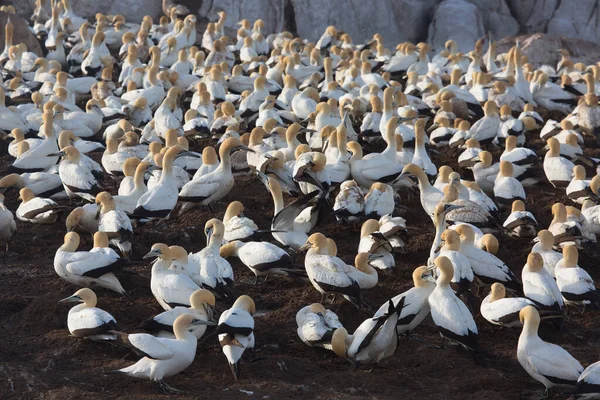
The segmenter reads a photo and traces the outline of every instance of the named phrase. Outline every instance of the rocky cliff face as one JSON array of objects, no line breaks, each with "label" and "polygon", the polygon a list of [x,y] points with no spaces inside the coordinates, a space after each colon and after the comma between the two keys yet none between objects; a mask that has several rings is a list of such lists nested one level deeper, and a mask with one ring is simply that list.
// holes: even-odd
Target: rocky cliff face
[{"label": "rocky cliff face", "polygon": [[[9,17],[14,27],[13,44],[26,43],[28,51],[41,55],[41,48],[35,36],[31,32],[26,21],[19,17],[11,16]],[[5,32],[4,28],[9,18],[8,14],[0,11],[0,51],[4,51],[5,39]]]},{"label": "rocky cliff face", "polygon": [[[389,45],[404,41],[430,41],[437,51],[449,37],[458,41],[461,50],[471,50],[476,39],[489,32],[497,39],[508,36],[538,32],[558,36],[596,41],[600,41],[600,0],[380,0],[374,1],[352,0],[169,0],[183,3],[203,21],[216,20],[216,13],[224,9],[228,14],[227,27],[235,31],[238,19],[246,18],[252,21],[258,18],[265,20],[267,31],[289,30],[311,40],[316,40],[328,25],[333,25],[350,34],[355,42],[368,41],[376,31],[381,33]],[[83,16],[92,17],[97,11],[111,14],[122,13],[130,20],[139,20],[141,16],[147,14],[156,17],[161,13],[161,0],[79,0],[73,1],[76,12]],[[15,5],[20,15],[29,17],[34,0],[3,0]]]}]

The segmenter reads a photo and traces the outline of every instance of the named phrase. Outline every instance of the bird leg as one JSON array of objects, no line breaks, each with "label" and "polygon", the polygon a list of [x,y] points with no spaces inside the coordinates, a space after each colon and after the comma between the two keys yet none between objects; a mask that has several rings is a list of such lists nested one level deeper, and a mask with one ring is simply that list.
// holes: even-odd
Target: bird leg
[{"label": "bird leg", "polygon": [[177,389],[169,385],[161,379],[161,380],[158,381],[160,385],[161,390],[165,393],[168,394],[180,394],[184,393],[184,391]]},{"label": "bird leg", "polygon": [[547,389],[546,387],[544,392],[535,392],[535,394],[530,398],[537,400],[542,400],[547,398],[548,396],[548,387]]},{"label": "bird leg", "polygon": [[[584,302],[580,308],[578,305],[574,305],[575,309],[577,309],[581,315],[584,314],[585,310],[585,304]],[[566,306],[565,308],[565,315],[568,308]]]},{"label": "bird leg", "polygon": [[372,367],[365,372],[367,372],[372,373],[375,369],[377,365],[377,363],[372,364]]},{"label": "bird leg", "polygon": [[433,345],[429,342],[425,340],[419,336],[414,334],[406,333],[406,337],[408,341],[416,341],[420,343],[424,344],[431,348],[437,348],[438,346]]}]

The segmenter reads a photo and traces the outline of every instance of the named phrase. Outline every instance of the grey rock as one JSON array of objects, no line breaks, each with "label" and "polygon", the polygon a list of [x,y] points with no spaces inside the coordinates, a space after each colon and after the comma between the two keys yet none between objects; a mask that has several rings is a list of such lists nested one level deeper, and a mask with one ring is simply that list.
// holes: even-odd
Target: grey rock
[{"label": "grey rock", "polygon": [[[28,51],[34,52],[38,55],[42,55],[41,48],[37,39],[30,30],[25,20],[15,15],[9,15],[14,28],[13,44],[24,43],[27,45]],[[4,28],[8,20],[9,14],[0,11],[0,52],[4,51],[5,37]]]},{"label": "grey rock", "polygon": [[572,59],[576,62],[582,62],[587,65],[595,63],[600,57],[600,45],[593,42],[582,40],[583,39],[559,37],[536,33],[536,34],[505,38],[497,42],[497,49],[499,53],[506,52],[519,40],[523,53],[534,67],[538,67],[543,64],[548,64],[555,68],[560,58],[557,50],[562,48],[566,49],[570,52]]},{"label": "grey rock", "polygon": [[[456,41],[460,51],[465,52],[472,50],[477,39],[481,38],[485,33],[484,25],[482,16],[477,6],[465,0],[445,0],[437,6],[433,19],[429,27],[428,41],[436,52],[441,50],[448,39],[452,39]],[[460,20],[460,26],[456,25],[456,20]]]}]

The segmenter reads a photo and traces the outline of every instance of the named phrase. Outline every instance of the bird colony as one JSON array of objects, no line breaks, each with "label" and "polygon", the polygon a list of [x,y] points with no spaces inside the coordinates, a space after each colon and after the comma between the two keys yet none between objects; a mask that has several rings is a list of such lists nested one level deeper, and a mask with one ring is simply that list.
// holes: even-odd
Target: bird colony
[{"label": "bird colony", "polygon": [[[239,365],[252,360],[262,332],[254,327],[263,305],[243,292],[251,284],[266,293],[272,281],[287,280],[304,291],[307,301],[295,316],[297,339],[326,357],[346,359],[356,368],[386,368],[386,359],[410,351],[422,322],[430,317],[442,340],[464,350],[454,357],[472,358],[475,368],[485,368],[502,357],[481,346],[478,323],[516,331],[510,356],[548,393],[549,388],[582,399],[600,397],[600,363],[585,367],[564,348],[539,337],[549,330],[557,338],[570,326],[570,313],[597,313],[600,295],[578,254],[594,252],[600,228],[598,160],[588,155],[600,142],[600,67],[575,63],[564,49],[558,65],[531,66],[518,44],[500,55],[492,37],[482,38],[468,54],[461,54],[452,40],[437,54],[425,43],[385,43],[379,33],[367,44],[354,44],[350,36],[330,26],[315,44],[284,32],[265,32],[263,21],[240,20],[237,32],[224,32],[225,12],[198,35],[195,15],[182,15],[176,6],[157,23],[147,16],[138,21],[98,13],[92,21],[75,15],[70,1],[37,1],[30,28],[41,44],[43,57],[14,41],[12,18],[6,23],[0,87],[0,131],[8,153],[0,182],[0,238],[10,253],[12,235],[29,224],[60,224],[65,236],[52,261],[57,277],[71,284],[63,303],[77,303],[72,308],[60,307],[68,332],[87,346],[121,345],[138,355],[137,363],[115,360],[117,379],[140,378],[156,382],[164,392],[180,393],[165,381],[194,364],[197,348],[217,340],[234,380],[245,380]],[[161,314],[140,316],[141,327],[120,326],[109,310],[100,308],[104,298],[121,295],[134,302],[136,289],[120,283],[128,267],[147,264],[150,290]],[[171,223],[185,219],[198,229],[194,241],[204,243],[197,253],[168,242],[137,248],[141,228],[169,231]],[[425,212],[431,241],[414,271],[404,271],[403,260],[410,252],[412,217]],[[231,190],[242,182],[251,197],[266,192],[273,201],[257,211],[269,212],[270,225],[257,226]],[[385,288],[387,279],[403,272],[410,288],[376,305],[362,296]],[[527,248],[517,274],[499,257],[501,244],[516,239]],[[359,240],[358,246],[339,255],[330,227]],[[533,205],[526,197],[541,185],[554,191],[557,202]],[[355,328],[334,312],[343,306],[366,318]],[[19,191],[19,207],[5,207],[3,197]],[[245,265],[255,281],[239,283],[237,277]],[[539,225],[535,215],[552,212],[551,224]]]}]

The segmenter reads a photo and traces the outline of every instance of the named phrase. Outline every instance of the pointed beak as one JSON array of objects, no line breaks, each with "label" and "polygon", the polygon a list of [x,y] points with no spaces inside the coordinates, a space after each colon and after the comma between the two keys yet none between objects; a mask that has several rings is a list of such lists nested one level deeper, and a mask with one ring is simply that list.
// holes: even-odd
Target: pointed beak
[{"label": "pointed beak", "polygon": [[151,258],[153,257],[157,257],[161,255],[162,254],[158,251],[156,250],[151,250],[150,252],[143,256],[143,259]]},{"label": "pointed beak", "polygon": [[202,326],[200,325],[212,326],[216,325],[216,323],[212,321],[210,321],[199,319],[193,319],[190,325],[193,326]]},{"label": "pointed beak", "polygon": [[213,227],[209,228],[209,229],[205,231],[205,233],[207,240],[207,245],[210,241],[210,239],[213,233]]},{"label": "pointed beak", "polygon": [[457,210],[465,207],[462,205],[457,205],[454,204],[450,205],[447,209],[448,211]]},{"label": "pointed beak", "polygon": [[268,187],[268,177],[262,172],[258,170],[256,170],[256,174],[259,179],[264,185]]},{"label": "pointed beak", "polygon": [[427,131],[427,133],[431,133],[432,132],[439,127],[439,124],[437,123],[435,123],[430,126],[430,127]]},{"label": "pointed beak", "polygon": [[67,303],[76,302],[80,302],[82,301],[80,297],[76,295],[71,295],[73,296],[70,296],[60,300],[58,303]]},{"label": "pointed beak", "polygon": [[[432,275],[428,274],[423,274],[421,278],[427,281],[431,282],[435,284],[436,282],[435,278]],[[432,270],[436,268],[435,265],[433,266],[428,268],[428,270],[430,269]]]},{"label": "pointed beak", "polygon": [[311,248],[312,246],[312,244],[311,243],[307,241],[304,245],[299,248],[298,251],[305,251]]},{"label": "pointed beak", "polygon": [[62,157],[66,154],[65,153],[64,151],[59,151],[59,152],[47,154],[47,157]]},{"label": "pointed beak", "polygon": [[202,155],[198,153],[190,151],[183,151],[179,153],[176,158],[185,157],[185,156],[189,157],[198,158],[202,158]]},{"label": "pointed beak", "polygon": [[245,150],[249,152],[255,153],[255,151],[244,145],[239,146],[235,147],[234,147],[231,152],[232,153],[241,150]]}]

